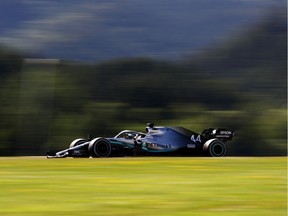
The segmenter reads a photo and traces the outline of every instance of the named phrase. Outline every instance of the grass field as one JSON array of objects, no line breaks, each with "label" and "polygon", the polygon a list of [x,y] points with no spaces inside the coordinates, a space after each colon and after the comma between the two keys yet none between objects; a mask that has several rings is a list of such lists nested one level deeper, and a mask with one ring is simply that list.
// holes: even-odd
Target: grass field
[{"label": "grass field", "polygon": [[143,157],[92,159],[53,159],[49,160],[43,157],[2,157],[0,161],[0,215],[79,215],[115,215],[120,216],[139,215],[144,216],[161,215],[165,216],[192,215],[268,215],[287,216],[287,157],[263,158],[195,158]]}]

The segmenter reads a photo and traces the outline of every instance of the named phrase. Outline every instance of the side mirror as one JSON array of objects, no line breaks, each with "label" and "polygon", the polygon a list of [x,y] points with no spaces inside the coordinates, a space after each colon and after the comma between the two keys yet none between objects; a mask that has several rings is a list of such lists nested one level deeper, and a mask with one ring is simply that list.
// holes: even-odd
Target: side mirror
[{"label": "side mirror", "polygon": [[87,140],[90,141],[93,139],[92,135],[90,133],[87,137]]}]

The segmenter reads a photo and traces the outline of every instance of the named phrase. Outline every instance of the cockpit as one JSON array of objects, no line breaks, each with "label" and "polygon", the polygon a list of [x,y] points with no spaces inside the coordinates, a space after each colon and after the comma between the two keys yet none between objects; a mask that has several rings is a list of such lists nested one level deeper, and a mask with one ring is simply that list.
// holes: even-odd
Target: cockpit
[{"label": "cockpit", "polygon": [[121,138],[130,140],[135,139],[143,138],[147,135],[145,133],[134,131],[129,130],[126,130],[122,131],[113,138]]}]

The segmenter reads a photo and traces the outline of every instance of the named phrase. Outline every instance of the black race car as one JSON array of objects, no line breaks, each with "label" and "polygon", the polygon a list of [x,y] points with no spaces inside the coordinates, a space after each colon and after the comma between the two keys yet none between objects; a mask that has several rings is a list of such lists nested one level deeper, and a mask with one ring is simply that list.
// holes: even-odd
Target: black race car
[{"label": "black race car", "polygon": [[145,133],[131,130],[126,130],[122,131],[113,138],[105,138],[101,137],[85,139],[81,138],[74,140],[70,145],[68,149],[56,152],[51,151],[47,152],[47,158],[79,157],[99,157],[143,155],[181,155],[185,156],[194,155],[206,155],[214,157],[222,157],[226,155],[227,151],[226,142],[232,140],[235,131],[221,128],[210,128],[206,129],[200,134],[182,127],[156,126],[148,122]]}]

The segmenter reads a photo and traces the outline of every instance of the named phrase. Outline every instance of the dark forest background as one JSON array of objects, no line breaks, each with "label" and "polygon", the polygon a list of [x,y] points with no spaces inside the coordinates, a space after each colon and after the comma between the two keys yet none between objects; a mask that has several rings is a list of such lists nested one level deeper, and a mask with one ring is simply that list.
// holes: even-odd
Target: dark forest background
[{"label": "dark forest background", "polygon": [[0,119],[0,155],[45,155],[46,150],[67,148],[73,139],[91,134],[95,136],[113,136],[122,129],[131,129],[143,131],[147,122],[153,122],[158,125],[179,125],[198,132],[210,127],[226,127],[236,130],[236,136],[228,146],[230,155],[287,155],[287,21],[284,15],[273,15],[255,26],[228,40],[195,54],[181,59],[167,61],[150,58],[136,58],[118,59],[97,63],[85,63],[61,60],[40,60],[18,51],[2,46],[0,50]]}]

